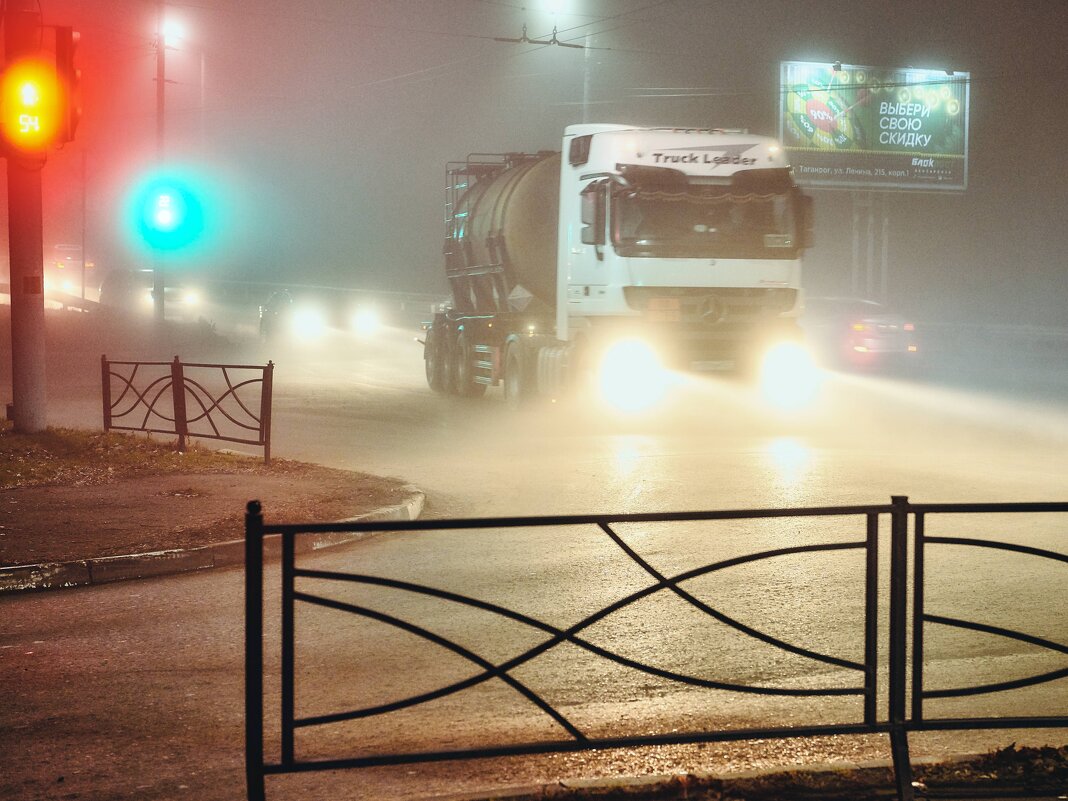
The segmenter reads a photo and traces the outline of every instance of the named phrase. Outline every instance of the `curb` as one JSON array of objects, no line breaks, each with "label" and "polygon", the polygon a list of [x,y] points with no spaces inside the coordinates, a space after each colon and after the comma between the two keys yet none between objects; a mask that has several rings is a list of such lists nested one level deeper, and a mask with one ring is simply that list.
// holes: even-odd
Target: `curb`
[{"label": "curb", "polygon": [[[172,575],[200,570],[244,564],[244,538],[186,549],[179,549],[60,562],[34,564],[0,568],[0,594],[28,591],[39,591],[105,584],[117,581]],[[336,522],[396,521],[415,520],[420,516],[425,502],[425,494],[413,485],[406,485],[411,497],[403,503],[381,508]],[[366,532],[337,532],[319,534],[298,538],[295,549],[297,553],[305,553],[352,542],[368,537]],[[278,558],[280,550],[280,538],[272,536],[265,540],[264,559]]]},{"label": "curb", "polygon": [[[562,780],[550,783],[507,786],[488,792],[433,795],[422,801],[594,801],[653,800],[669,801],[690,798],[783,798],[783,791],[797,798],[851,799],[857,797],[891,798],[894,785],[892,760],[872,760],[860,762],[847,761],[775,767],[721,773],[700,771],[682,774],[662,774]],[[1011,780],[984,786],[969,784],[941,784],[929,790],[939,797],[967,799],[1015,797],[1026,787]],[[968,763],[980,759],[983,754],[959,754],[940,757],[914,757],[911,761],[912,767]],[[768,786],[767,782],[789,778],[813,777],[824,790],[815,791],[800,785],[796,788]],[[853,786],[827,787],[821,778],[833,776],[853,779]],[[1064,796],[1055,791],[1028,795],[1038,801],[1053,801]],[[927,792],[927,788],[917,782],[919,792]]]}]

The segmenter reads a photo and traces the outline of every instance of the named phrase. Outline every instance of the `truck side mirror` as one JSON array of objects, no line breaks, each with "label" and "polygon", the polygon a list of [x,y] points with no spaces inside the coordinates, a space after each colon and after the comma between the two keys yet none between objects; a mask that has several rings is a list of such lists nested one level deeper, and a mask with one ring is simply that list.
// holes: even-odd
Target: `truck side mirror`
[{"label": "truck side mirror", "polygon": [[595,182],[586,187],[581,194],[581,240],[583,244],[605,245],[605,199],[606,195],[604,182]]}]

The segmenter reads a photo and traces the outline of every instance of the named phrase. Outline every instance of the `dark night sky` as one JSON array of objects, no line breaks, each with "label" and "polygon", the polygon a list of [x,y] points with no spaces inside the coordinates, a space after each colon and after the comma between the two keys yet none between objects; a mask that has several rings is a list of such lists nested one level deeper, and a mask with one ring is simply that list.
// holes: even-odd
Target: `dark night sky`
[{"label": "dark night sky", "polygon": [[[848,3],[807,0],[379,0],[204,0],[167,6],[187,31],[181,49],[168,52],[167,154],[208,172],[223,195],[224,227],[212,250],[191,258],[187,267],[235,278],[421,291],[444,289],[440,259],[444,163],[472,152],[556,149],[563,126],[583,119],[651,125],[744,127],[758,133],[777,133],[778,63],[786,59],[954,69],[971,73],[970,184],[965,194],[887,194],[889,299],[920,316],[1066,326],[1068,227],[1065,83],[1068,79],[1068,1],[1034,0],[1012,4],[990,0],[854,0]],[[88,251],[101,265],[134,266],[144,261],[123,235],[122,198],[155,161],[154,34],[158,4],[144,0],[42,1],[46,23],[79,27],[86,106],[78,140],[52,157],[46,171],[46,245],[81,238],[82,168],[85,172]],[[818,294],[850,291],[853,197],[848,191],[816,190],[817,244],[806,261],[806,284]],[[561,28],[561,38],[589,44],[590,50],[499,44],[492,36],[517,36],[525,21],[533,37]]]}]

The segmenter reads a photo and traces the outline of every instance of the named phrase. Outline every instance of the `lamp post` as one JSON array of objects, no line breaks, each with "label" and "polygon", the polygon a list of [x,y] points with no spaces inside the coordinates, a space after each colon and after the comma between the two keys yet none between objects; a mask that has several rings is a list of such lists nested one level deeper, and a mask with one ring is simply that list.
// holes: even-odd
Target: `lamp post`
[{"label": "lamp post", "polygon": [[[156,42],[156,70],[157,160],[161,166],[165,158],[165,120],[166,51],[168,47],[174,47],[180,37],[179,28],[165,20],[165,3],[161,0],[159,6]],[[165,280],[162,257],[157,254],[153,271],[153,294],[154,316],[157,323],[162,324],[165,318],[164,296],[165,292]]]}]

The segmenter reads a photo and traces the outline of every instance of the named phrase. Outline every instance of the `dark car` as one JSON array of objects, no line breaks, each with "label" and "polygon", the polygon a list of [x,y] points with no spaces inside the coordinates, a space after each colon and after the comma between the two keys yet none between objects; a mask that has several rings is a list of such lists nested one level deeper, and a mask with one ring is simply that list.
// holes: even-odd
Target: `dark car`
[{"label": "dark car", "polygon": [[915,325],[905,317],[884,305],[871,300],[844,297],[806,297],[801,322],[808,343],[819,363],[833,367],[869,367],[913,364],[919,356],[919,347]]},{"label": "dark car", "polygon": [[[153,314],[154,304],[154,272],[150,269],[112,269],[105,273],[99,288],[99,301],[102,308],[129,316],[149,316]],[[164,290],[165,315],[167,319],[186,320],[199,320],[206,312],[206,305],[203,293],[199,288],[176,282],[172,277],[166,283]]]},{"label": "dark car", "polygon": [[283,289],[273,292],[264,304],[259,307],[259,329],[260,337],[264,340],[270,340],[286,335],[292,324],[293,299],[288,291]]}]

